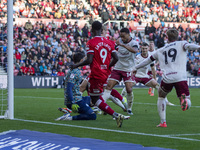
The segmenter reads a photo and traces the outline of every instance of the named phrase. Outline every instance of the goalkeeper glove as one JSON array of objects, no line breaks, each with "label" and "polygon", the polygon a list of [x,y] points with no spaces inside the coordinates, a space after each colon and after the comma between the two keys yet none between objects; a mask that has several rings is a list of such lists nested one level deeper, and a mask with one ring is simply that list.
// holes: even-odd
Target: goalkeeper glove
[{"label": "goalkeeper glove", "polygon": [[72,104],[72,106],[71,107],[73,112],[76,113],[77,113],[79,108],[80,108],[78,104]]}]

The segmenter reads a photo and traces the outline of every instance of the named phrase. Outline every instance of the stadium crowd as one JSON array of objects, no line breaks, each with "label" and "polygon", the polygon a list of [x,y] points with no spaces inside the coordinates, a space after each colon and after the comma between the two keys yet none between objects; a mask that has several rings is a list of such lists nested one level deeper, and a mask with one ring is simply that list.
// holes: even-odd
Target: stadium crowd
[{"label": "stadium crowd", "polygon": [[[153,22],[151,21],[159,22],[157,21],[164,22],[171,22],[194,23],[200,23],[200,12],[199,14],[200,1],[198,0],[163,0],[132,0],[128,1],[124,0],[86,0],[92,7],[93,11],[96,15],[100,15],[103,21],[104,22],[108,20],[132,20],[140,22]],[[87,10],[82,1],[80,0],[14,0],[14,18],[49,18],[54,19],[52,18],[59,19],[89,19],[92,15],[91,10]],[[0,17],[7,16],[7,0],[1,0],[0,7]]]},{"label": "stadium crowd", "polygon": [[[77,21],[73,25],[70,21],[67,25],[64,19],[60,28],[53,21],[46,25],[42,22],[42,20],[33,25],[28,21],[26,22],[34,28],[28,29],[26,25],[22,26],[14,25],[14,63],[15,75],[35,75],[37,76],[41,75],[64,76],[69,69],[69,66],[72,62],[72,56],[74,53],[79,51],[85,53],[86,43],[91,37],[90,29],[87,24],[82,28],[78,28]],[[128,24],[127,28],[129,28],[131,33],[131,37],[140,43],[150,41],[148,40],[153,40],[157,49],[163,46],[167,43],[167,39],[165,35],[166,30],[170,28],[169,26],[165,26],[164,22],[157,28],[155,28],[153,23],[149,24],[145,27],[145,34],[143,35],[138,31],[131,30]],[[77,8],[82,4],[78,5],[80,1],[74,0],[65,1],[61,0],[46,0],[37,2],[36,0],[15,0],[15,6],[24,4],[27,9],[34,7],[45,8],[51,4],[54,4],[54,7],[58,7],[58,5],[63,4],[67,5],[67,10],[78,11],[69,4],[74,4],[73,6]],[[195,30],[191,29],[189,25],[185,30],[180,25],[177,29],[179,32],[179,40],[186,40],[191,43],[200,43],[200,27],[198,26]],[[200,76],[200,56],[199,51],[189,51],[188,54],[187,71],[194,76]],[[0,53],[1,61],[6,69],[7,55],[6,51],[7,49],[7,24],[0,22]],[[135,7],[129,7],[134,9],[144,5],[148,7],[150,11],[155,13],[153,5],[160,6],[167,6],[168,0],[164,1],[160,0],[158,4],[157,1],[147,2],[130,1],[130,5]],[[121,7],[123,2],[122,0],[114,1],[107,1],[98,2],[98,9],[101,5],[103,10],[109,11],[112,8],[112,10],[117,9],[118,13],[126,13],[127,9],[119,9],[118,7],[111,7],[112,4]],[[116,24],[111,24],[111,26],[108,30],[107,35],[109,39],[116,40],[119,36],[119,31],[121,27]],[[182,5],[190,7],[192,2],[197,5],[199,1],[188,1],[182,1],[178,3],[180,8]],[[3,6],[6,6],[6,0],[2,0],[0,8],[1,16],[6,16],[5,10]],[[89,66],[87,66],[82,68],[81,73],[85,75],[89,74],[90,70]],[[30,16],[23,16],[23,11],[16,9],[15,13],[19,13],[20,17],[32,17]],[[171,8],[166,8],[174,11],[174,3],[170,1]],[[87,14],[89,12],[82,8],[81,11]],[[193,12],[197,12],[198,7],[194,7]],[[44,9],[44,14],[48,14],[48,10]],[[51,11],[51,15],[55,16],[55,12]],[[64,18],[68,18],[69,14],[67,14]],[[156,67],[159,73],[159,66]],[[91,3],[91,5],[96,5],[96,3]],[[171,28],[176,28],[175,25]],[[59,7],[60,9],[66,7]],[[157,16],[161,19],[163,17]],[[123,3],[126,7],[127,4]],[[62,14],[60,18],[63,18]]]},{"label": "stadium crowd", "polygon": [[[13,5],[14,13],[14,18],[40,18],[63,19],[87,19],[91,14],[90,10],[87,10],[84,6],[82,1],[76,0],[13,0],[14,2],[14,7]],[[0,17],[3,17],[7,15],[7,0],[1,0],[0,7]]]},{"label": "stadium crowd", "polygon": [[110,19],[111,20],[132,20],[140,22],[153,22],[151,21],[160,22],[171,22],[192,23],[199,23],[200,21],[200,12],[199,14],[200,1],[198,0],[132,0],[128,1],[124,0],[88,0],[92,7],[93,5],[93,10],[96,14],[101,16],[103,21],[104,22]]}]

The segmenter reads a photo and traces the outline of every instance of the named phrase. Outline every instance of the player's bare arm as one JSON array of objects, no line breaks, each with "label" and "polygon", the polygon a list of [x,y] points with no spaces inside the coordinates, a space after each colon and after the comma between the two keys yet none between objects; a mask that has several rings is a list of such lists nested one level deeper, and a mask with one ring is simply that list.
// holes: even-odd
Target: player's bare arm
[{"label": "player's bare arm", "polygon": [[156,72],[154,64],[152,64],[151,67],[152,74],[154,79],[156,80]]},{"label": "player's bare arm", "polygon": [[109,68],[110,68],[116,64],[118,60],[118,56],[116,52],[112,52],[111,54],[112,58],[111,63],[110,61]]},{"label": "player's bare arm", "polygon": [[125,48],[129,51],[133,53],[137,53],[138,51],[138,47],[136,46],[132,47],[124,44],[119,41],[119,38],[116,42],[116,44]]},{"label": "player's bare arm", "polygon": [[152,57],[149,57],[147,58],[143,61],[141,63],[137,64],[133,70],[133,72],[136,70],[141,68],[149,64],[153,61],[155,61],[150,58]]},{"label": "player's bare arm", "polygon": [[78,67],[88,65],[92,63],[94,55],[91,54],[87,54],[87,58],[83,61],[79,63],[70,65],[70,68],[71,70]]}]

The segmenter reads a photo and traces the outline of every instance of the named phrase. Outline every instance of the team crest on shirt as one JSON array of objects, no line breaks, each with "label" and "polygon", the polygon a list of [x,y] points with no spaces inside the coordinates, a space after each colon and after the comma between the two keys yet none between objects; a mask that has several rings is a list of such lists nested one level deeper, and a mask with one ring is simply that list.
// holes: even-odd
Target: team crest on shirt
[{"label": "team crest on shirt", "polygon": [[73,74],[71,74],[70,77],[72,79],[76,76]]}]

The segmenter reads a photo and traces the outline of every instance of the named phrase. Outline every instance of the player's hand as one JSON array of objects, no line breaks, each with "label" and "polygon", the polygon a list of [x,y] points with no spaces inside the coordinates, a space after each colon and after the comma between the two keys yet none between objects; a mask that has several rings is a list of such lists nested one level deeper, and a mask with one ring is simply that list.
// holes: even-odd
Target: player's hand
[{"label": "player's hand", "polygon": [[135,67],[134,67],[132,71],[134,75],[135,73],[136,75],[137,69]]},{"label": "player's hand", "polygon": [[120,45],[119,39],[117,39],[116,42],[117,45]]},{"label": "player's hand", "polygon": [[80,108],[78,104],[72,104],[72,106],[71,107],[73,112],[76,113],[77,113],[79,108]]}]

